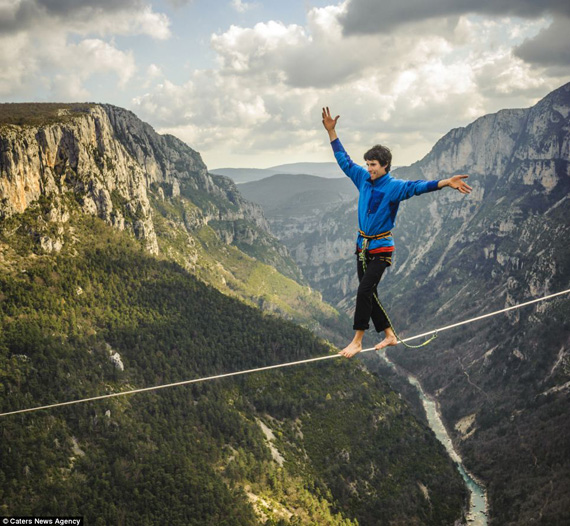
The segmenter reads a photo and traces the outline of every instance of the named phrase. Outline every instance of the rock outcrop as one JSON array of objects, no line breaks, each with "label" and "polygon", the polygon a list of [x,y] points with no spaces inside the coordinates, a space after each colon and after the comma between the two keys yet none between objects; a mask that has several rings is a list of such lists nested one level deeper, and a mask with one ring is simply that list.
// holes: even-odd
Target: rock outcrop
[{"label": "rock outcrop", "polygon": [[[143,169],[116,138],[107,114],[103,107],[94,105],[87,110],[62,123],[53,123],[43,126],[2,126],[0,136],[0,215],[4,217],[23,212],[42,197],[50,202],[50,220],[59,221],[67,216],[66,199],[71,193],[85,212],[96,215],[119,229],[130,228],[138,238],[144,239],[147,247],[151,252],[156,253],[158,249],[147,192],[146,178]],[[58,241],[53,241],[50,246],[57,246]]]},{"label": "rock outcrop", "polygon": [[[247,231],[245,239],[251,243],[258,237],[268,235],[268,226],[260,207],[243,199],[229,178],[209,174],[199,154],[177,138],[159,134],[129,111],[110,105],[90,105],[78,111],[71,105],[62,105],[57,111],[59,117],[42,124],[18,125],[0,124],[0,217],[8,217],[25,212],[31,204],[43,198],[49,201],[49,216],[45,221],[65,223],[69,215],[66,196],[78,203],[84,212],[98,216],[118,229],[129,229],[143,242],[149,251],[157,254],[158,245],[149,198],[152,193],[163,199],[177,198],[183,190],[190,194],[204,194],[206,198],[187,219],[190,228],[216,221],[233,222],[244,219],[254,227]],[[59,250],[62,245],[62,237],[49,238],[41,234],[41,246],[48,251]],[[227,235],[232,229],[224,228],[225,242],[235,242],[236,234]]]},{"label": "rock outcrop", "polygon": [[312,324],[310,312],[323,319],[332,327],[323,334],[328,338],[334,337],[337,313],[322,301],[321,295],[306,287],[301,273],[284,246],[270,233],[268,223],[260,206],[244,199],[230,178],[209,173],[199,154],[174,136],[159,134],[128,110],[109,105],[85,104],[2,104],[0,108],[0,221],[5,225],[26,222],[26,230],[37,254],[56,253],[73,246],[75,221],[87,214],[99,217],[114,228],[133,234],[148,251],[174,261],[207,283],[230,295],[302,323]]}]

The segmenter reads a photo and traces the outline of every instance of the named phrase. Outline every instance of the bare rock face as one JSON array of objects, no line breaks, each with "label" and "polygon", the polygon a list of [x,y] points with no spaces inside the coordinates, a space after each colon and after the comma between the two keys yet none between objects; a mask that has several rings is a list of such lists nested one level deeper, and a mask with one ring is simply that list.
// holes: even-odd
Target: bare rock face
[{"label": "bare rock face", "polygon": [[[469,260],[472,265],[484,267],[484,259],[492,261],[495,266],[494,273],[525,268],[524,282],[531,281],[532,266],[538,264],[535,255],[549,243],[562,239],[567,226],[562,224],[552,230],[550,216],[560,213],[560,207],[568,209],[568,189],[570,182],[570,83],[551,93],[533,107],[525,110],[505,110],[482,117],[467,127],[453,130],[441,139],[426,157],[408,168],[400,169],[397,173],[406,178],[440,179],[458,173],[468,173],[474,190],[467,200],[455,192],[443,191],[428,206],[430,214],[427,219],[418,200],[414,200],[401,211],[397,231],[402,231],[411,257],[402,258],[397,272],[402,279],[418,272],[426,262],[425,255],[436,247],[444,257],[427,261],[431,266],[430,276],[434,277],[443,271],[443,262],[446,257],[477,244],[481,244],[481,250]],[[422,225],[429,221],[429,233]]]},{"label": "bare rock face", "polygon": [[[66,104],[59,111],[60,119],[53,119],[45,124],[0,125],[0,218],[22,213],[40,199],[48,199],[50,208],[48,221],[65,223],[70,217],[65,197],[70,195],[85,213],[98,216],[117,229],[131,231],[154,254],[159,253],[149,196],[152,192],[161,200],[180,197],[182,191],[191,200],[196,193],[203,196],[198,207],[186,218],[189,229],[215,221],[223,221],[227,226],[222,230],[225,242],[232,243],[242,234],[244,243],[254,243],[259,236],[267,235],[268,226],[260,207],[244,200],[231,180],[222,176],[210,175],[199,154],[176,137],[156,133],[153,128],[136,117],[132,112],[110,105],[89,105],[76,112]],[[40,234],[39,243],[45,252],[60,251],[63,238]],[[253,226],[249,229],[236,229],[230,224],[243,219]]]},{"label": "bare rock face", "polygon": [[158,135],[149,124],[143,122],[130,111],[110,105],[103,105],[117,138],[129,154],[143,169],[147,187],[151,187],[154,183],[169,197],[180,197],[181,187],[194,191],[207,193],[214,199],[219,199],[217,208],[205,206],[202,210],[201,220],[207,223],[211,219],[230,221],[241,219],[248,219],[264,230],[268,230],[268,225],[261,211],[260,207],[243,199],[232,180],[227,177],[209,174],[200,154],[173,135]]},{"label": "bare rock face", "polygon": [[197,177],[204,181],[208,178],[207,168],[198,153],[174,136],[157,134],[150,125],[142,121],[134,114],[128,110],[110,105],[101,106],[105,111],[117,139],[129,154],[143,169],[148,186],[153,182],[176,185],[179,179],[186,179]]},{"label": "bare rock face", "polygon": [[477,175],[507,177],[509,183],[518,183],[531,186],[538,182],[547,193],[553,190],[562,175],[569,175],[557,165],[557,160],[567,161],[570,157],[570,142],[568,117],[570,109],[570,86],[566,85],[547,96],[533,107],[525,110],[504,110],[480,118],[465,128],[459,128],[451,131],[438,142],[426,157],[411,167],[416,167],[423,176],[430,178],[435,174],[444,174],[464,172]]},{"label": "bare rock face", "polygon": [[[110,224],[120,229],[131,228],[137,237],[144,240],[147,247],[153,254],[158,251],[146,186],[146,180],[143,170],[116,138],[107,114],[101,106],[93,106],[83,113],[63,122],[40,126],[2,126],[0,136],[0,215],[4,217],[23,212],[34,202],[42,197],[48,199],[51,205],[50,217],[64,217],[69,213],[65,210],[63,197],[70,192],[75,195],[86,213],[97,215]],[[49,249],[50,243],[46,241],[45,246]]]}]

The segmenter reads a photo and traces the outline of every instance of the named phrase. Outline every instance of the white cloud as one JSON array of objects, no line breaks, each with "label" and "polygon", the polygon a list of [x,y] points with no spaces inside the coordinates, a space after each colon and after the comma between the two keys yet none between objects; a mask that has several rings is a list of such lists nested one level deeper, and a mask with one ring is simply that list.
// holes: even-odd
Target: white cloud
[{"label": "white cloud", "polygon": [[258,23],[252,28],[243,28],[233,25],[224,33],[220,35],[216,34],[212,35],[211,41],[212,47],[218,54],[218,60],[222,69],[229,73],[239,74],[244,73],[253,74],[265,71],[279,70],[283,68],[283,55],[299,47],[304,48],[308,42],[308,38],[303,28],[297,25],[285,26],[282,22],[270,21],[266,23]]},{"label": "white cloud", "polygon": [[247,154],[249,166],[268,166],[276,155],[292,161],[329,159],[330,154],[320,120],[321,106],[328,105],[340,115],[339,129],[344,141],[358,156],[370,144],[383,141],[392,147],[399,164],[411,163],[427,153],[439,137],[454,127],[467,124],[479,116],[511,105],[528,106],[560,84],[534,71],[512,52],[514,46],[535,35],[548,24],[548,20],[490,19],[482,16],[457,18],[450,26],[447,20],[422,20],[409,24],[396,35],[370,34],[343,36],[341,21],[347,2],[339,5],[310,9],[305,25],[268,21],[249,27],[232,26],[223,32],[212,35],[211,46],[217,56],[218,68],[193,72],[185,84],[165,82],[136,99],[134,110],[162,130],[177,135],[199,150],[212,166],[240,165],[241,156]]},{"label": "white cloud", "polygon": [[51,95],[49,100],[68,101],[81,101],[89,99],[89,93],[83,86],[83,79],[72,74],[57,74],[50,79],[49,87]]},{"label": "white cloud", "polygon": [[159,66],[153,63],[149,65],[146,72],[148,77],[151,78],[157,78],[162,76],[163,75],[162,70]]},{"label": "white cloud", "polygon": [[241,0],[231,0],[230,4],[232,8],[238,12],[239,13],[243,13],[256,7],[257,7],[258,4],[250,2],[244,2]]},{"label": "white cloud", "polygon": [[171,34],[170,27],[170,21],[165,14],[153,12],[151,6],[144,6],[144,9],[136,16],[131,19],[131,34],[140,34],[147,35],[158,40],[164,40],[170,38]]},{"label": "white cloud", "polygon": [[134,73],[136,68],[132,53],[120,51],[112,45],[99,39],[85,39],[76,46],[68,46],[67,50],[70,54],[70,61],[73,65],[73,71],[78,73],[80,77],[86,78],[97,72],[112,72],[116,74],[119,80],[119,87],[123,87],[130,79]]},{"label": "white cloud", "polygon": [[102,36],[113,35],[123,35],[127,36],[140,35],[145,35],[157,40],[165,40],[171,36],[170,21],[165,14],[153,12],[151,5],[140,5],[135,8],[116,11],[108,10],[87,9],[77,12],[61,21],[57,18],[52,19],[52,23],[56,25],[61,24],[61,28],[67,33],[72,33],[82,35],[98,35]]},{"label": "white cloud", "polygon": [[29,38],[24,34],[14,34],[0,37],[0,96],[6,97],[14,93],[25,93],[30,79],[38,69],[37,59],[33,53],[30,45]]},{"label": "white cloud", "polygon": [[[52,84],[51,91],[58,100],[65,98],[75,100],[85,100],[91,95],[81,84],[96,74],[115,73],[119,88],[123,88],[133,75],[136,69],[133,53],[120,51],[113,45],[98,39],[85,39],[76,44],[63,45],[60,51],[45,57],[50,62],[57,65],[57,69],[62,72],[59,77],[70,79],[72,86],[76,86],[75,95],[71,97],[65,97],[66,91],[58,89],[58,82]],[[60,67],[63,59],[65,67]]]},{"label": "white cloud", "polygon": [[161,67],[156,64],[152,63],[147,68],[142,79],[142,87],[145,89],[149,89],[151,85],[155,84],[160,81],[164,79],[164,74]]},{"label": "white cloud", "polygon": [[[0,94],[7,97],[15,93],[22,95],[32,91],[32,85],[36,91],[40,85],[45,98],[49,100],[68,101],[86,100],[91,95],[82,84],[94,75],[111,73],[115,75],[119,87],[124,87],[134,74],[136,67],[132,53],[119,50],[112,44],[99,39],[84,39],[74,43],[69,43],[63,34],[52,33],[49,29],[39,30],[33,36],[21,33],[0,38],[0,49],[4,50],[8,49],[11,53],[0,53]],[[14,61],[14,51],[25,59],[20,63]],[[37,45],[38,38],[42,43],[41,47]]]},{"label": "white cloud", "polygon": [[83,84],[96,75],[111,73],[116,79],[118,88],[124,90],[134,74],[136,67],[133,52],[119,48],[112,37],[119,35],[144,35],[155,39],[164,40],[170,36],[170,22],[166,15],[154,12],[151,6],[140,0],[48,0],[13,0],[0,6],[0,94],[6,98],[23,96],[28,93],[36,97],[60,100],[83,100],[92,96]]}]

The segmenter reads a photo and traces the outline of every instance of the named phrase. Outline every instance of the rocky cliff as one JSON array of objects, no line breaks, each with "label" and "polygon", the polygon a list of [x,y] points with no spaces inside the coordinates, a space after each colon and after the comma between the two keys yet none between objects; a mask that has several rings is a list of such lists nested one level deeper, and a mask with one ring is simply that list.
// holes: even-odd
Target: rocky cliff
[{"label": "rocky cliff", "polygon": [[[65,222],[70,215],[65,201],[70,194],[76,196],[84,212],[97,215],[119,229],[131,228],[137,237],[144,239],[147,247],[152,253],[158,253],[158,248],[148,199],[145,172],[116,138],[104,107],[94,105],[75,113],[71,108],[61,108],[57,110],[59,116],[72,118],[42,126],[23,126],[3,125],[0,136],[0,214],[5,217],[26,211],[30,205],[42,198],[51,201],[50,212],[46,220],[50,222]],[[45,238],[42,245],[46,249],[61,249],[62,238],[53,239]]]},{"label": "rocky cliff", "polygon": [[[59,252],[73,237],[69,219],[75,213],[85,213],[99,217],[117,229],[130,231],[150,253],[174,260],[216,288],[263,308],[316,327],[321,326],[317,319],[334,328],[338,315],[320,300],[320,295],[305,286],[301,273],[283,245],[272,236],[260,207],[244,199],[230,178],[209,173],[199,154],[177,138],[159,134],[129,111],[109,105],[86,104],[2,104],[0,114],[0,219],[28,213],[40,218],[29,231],[41,253]],[[332,331],[323,329],[326,337],[333,337]],[[266,283],[262,289],[258,286],[261,281]]]},{"label": "rocky cliff", "polygon": [[[109,105],[92,105],[75,109],[73,105],[64,105],[54,110],[60,118],[47,124],[22,126],[3,124],[0,136],[0,215],[4,217],[23,212],[41,197],[51,200],[55,217],[65,207],[61,199],[70,194],[79,199],[84,212],[95,214],[119,229],[130,228],[138,238],[145,239],[148,249],[155,254],[158,249],[148,194],[154,192],[161,198],[178,197],[184,185],[197,192],[208,194],[211,202],[192,218],[195,224],[205,224],[214,219],[230,221],[245,219],[266,232],[267,225],[258,207],[242,199],[230,179],[219,176],[211,176],[198,153],[173,136],[161,136],[129,111]],[[20,105],[3,105],[3,110],[8,114]],[[226,205],[223,209],[214,205],[215,198]]]},{"label": "rocky cliff", "polygon": [[[468,173],[474,190],[468,198],[443,190],[435,199],[419,204],[420,198],[403,209],[397,226],[399,253],[396,266],[386,283],[385,296],[399,325],[410,334],[448,324],[570,288],[569,240],[570,236],[570,84],[555,91],[528,110],[507,110],[480,118],[468,127],[451,131],[435,145],[429,155],[411,167],[397,171],[402,177],[432,179],[457,173]],[[493,524],[562,523],[570,519],[567,513],[570,470],[567,443],[559,437],[568,436],[570,384],[570,298],[566,296],[548,302],[513,312],[442,337],[427,351],[394,351],[393,359],[419,376],[430,391],[437,395],[447,422],[470,466],[488,485]]]}]

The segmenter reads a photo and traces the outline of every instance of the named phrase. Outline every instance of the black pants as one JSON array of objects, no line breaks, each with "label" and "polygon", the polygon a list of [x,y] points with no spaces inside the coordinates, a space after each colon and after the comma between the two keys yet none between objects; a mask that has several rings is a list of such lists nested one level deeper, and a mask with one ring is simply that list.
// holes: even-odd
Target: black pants
[{"label": "black pants", "polygon": [[362,262],[358,256],[357,263],[358,278],[360,283],[357,294],[353,330],[367,330],[369,327],[369,322],[371,318],[377,332],[382,332],[391,325],[374,297],[377,292],[377,286],[385,270],[390,264],[381,255],[375,256],[366,255],[366,272],[364,270]]}]

